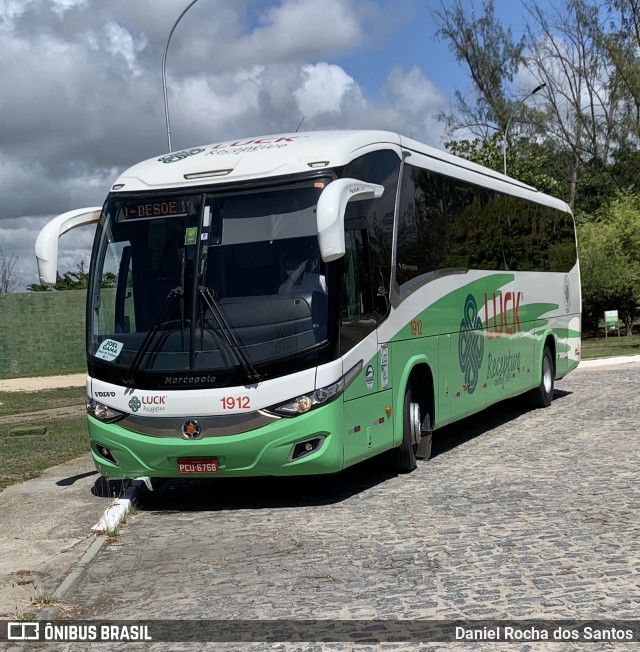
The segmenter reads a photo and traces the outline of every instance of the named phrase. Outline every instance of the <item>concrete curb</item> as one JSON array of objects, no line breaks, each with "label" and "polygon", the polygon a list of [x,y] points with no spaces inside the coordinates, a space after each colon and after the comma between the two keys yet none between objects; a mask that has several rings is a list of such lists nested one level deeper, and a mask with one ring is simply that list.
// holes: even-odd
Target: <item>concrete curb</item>
[{"label": "concrete curb", "polygon": [[584,360],[579,363],[578,369],[585,368],[592,368],[604,366],[610,366],[631,363],[636,363],[640,362],[640,355],[626,355],[624,356],[616,356],[604,358],[599,358]]},{"label": "concrete curb", "polygon": [[[100,550],[106,539],[102,536],[97,536],[87,549],[81,558],[55,591],[53,595],[61,601],[75,585],[79,580],[87,566]],[[36,613],[35,620],[39,622],[55,620],[60,612],[60,607],[55,606],[51,606],[40,610]],[[7,648],[7,652],[26,652],[30,649],[29,645],[19,645]]]},{"label": "concrete curb", "polygon": [[92,532],[97,535],[101,535],[115,531],[123,520],[130,509],[133,501],[135,500],[145,483],[140,480],[134,480],[127,488],[123,496],[119,498],[107,509],[99,522],[91,528]]}]

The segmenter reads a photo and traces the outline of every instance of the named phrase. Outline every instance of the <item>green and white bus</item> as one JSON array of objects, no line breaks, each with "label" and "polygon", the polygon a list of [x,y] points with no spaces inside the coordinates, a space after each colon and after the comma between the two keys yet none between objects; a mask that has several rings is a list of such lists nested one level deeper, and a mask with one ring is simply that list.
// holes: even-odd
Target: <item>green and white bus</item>
[{"label": "green and white bus", "polygon": [[409,472],[431,453],[432,431],[509,397],[528,393],[534,405],[549,406],[556,381],[576,367],[580,359],[581,293],[574,222],[568,205],[508,177],[394,133],[363,130],[282,134],[217,143],[175,152],[133,166],[115,181],[103,207],[71,211],[55,218],[40,233],[36,247],[42,283],[55,283],[58,237],[73,227],[97,221],[87,302],[87,405],[91,450],[98,472],[107,477],[245,476],[331,473],[386,452],[390,470]]}]

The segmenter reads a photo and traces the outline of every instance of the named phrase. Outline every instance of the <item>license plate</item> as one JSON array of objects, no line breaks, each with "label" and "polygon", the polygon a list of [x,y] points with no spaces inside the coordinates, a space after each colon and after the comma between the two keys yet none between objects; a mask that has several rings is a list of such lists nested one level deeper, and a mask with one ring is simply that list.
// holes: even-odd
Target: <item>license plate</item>
[{"label": "license plate", "polygon": [[203,457],[199,458],[177,458],[177,464],[178,472],[182,474],[197,474],[218,473],[219,469],[218,459],[215,457]]}]

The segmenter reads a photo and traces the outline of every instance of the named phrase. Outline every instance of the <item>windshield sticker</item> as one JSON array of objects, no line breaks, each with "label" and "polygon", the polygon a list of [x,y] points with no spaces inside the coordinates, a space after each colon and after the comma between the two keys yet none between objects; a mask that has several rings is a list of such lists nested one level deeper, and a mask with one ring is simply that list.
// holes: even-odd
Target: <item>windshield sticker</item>
[{"label": "windshield sticker", "polygon": [[123,347],[124,343],[109,339],[108,339],[103,341],[96,352],[95,357],[109,361],[114,361],[119,355]]},{"label": "windshield sticker", "polygon": [[159,158],[158,161],[166,164],[171,163],[182,160],[200,153],[206,150],[202,148],[194,148],[190,149],[172,153]]},{"label": "windshield sticker", "polygon": [[198,227],[189,227],[185,231],[184,245],[193,245],[197,243],[197,239]]},{"label": "windshield sticker", "polygon": [[370,390],[373,388],[375,376],[375,372],[373,367],[370,363],[366,368],[365,377],[366,387]]}]

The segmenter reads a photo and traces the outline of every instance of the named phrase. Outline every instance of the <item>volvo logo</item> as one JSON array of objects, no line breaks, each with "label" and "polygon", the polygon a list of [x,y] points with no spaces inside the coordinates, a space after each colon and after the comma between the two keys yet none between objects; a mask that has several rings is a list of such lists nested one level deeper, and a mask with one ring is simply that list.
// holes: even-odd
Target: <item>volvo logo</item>
[{"label": "volvo logo", "polygon": [[201,434],[201,427],[196,420],[188,420],[183,423],[182,428],[182,434],[185,439],[197,439]]}]

